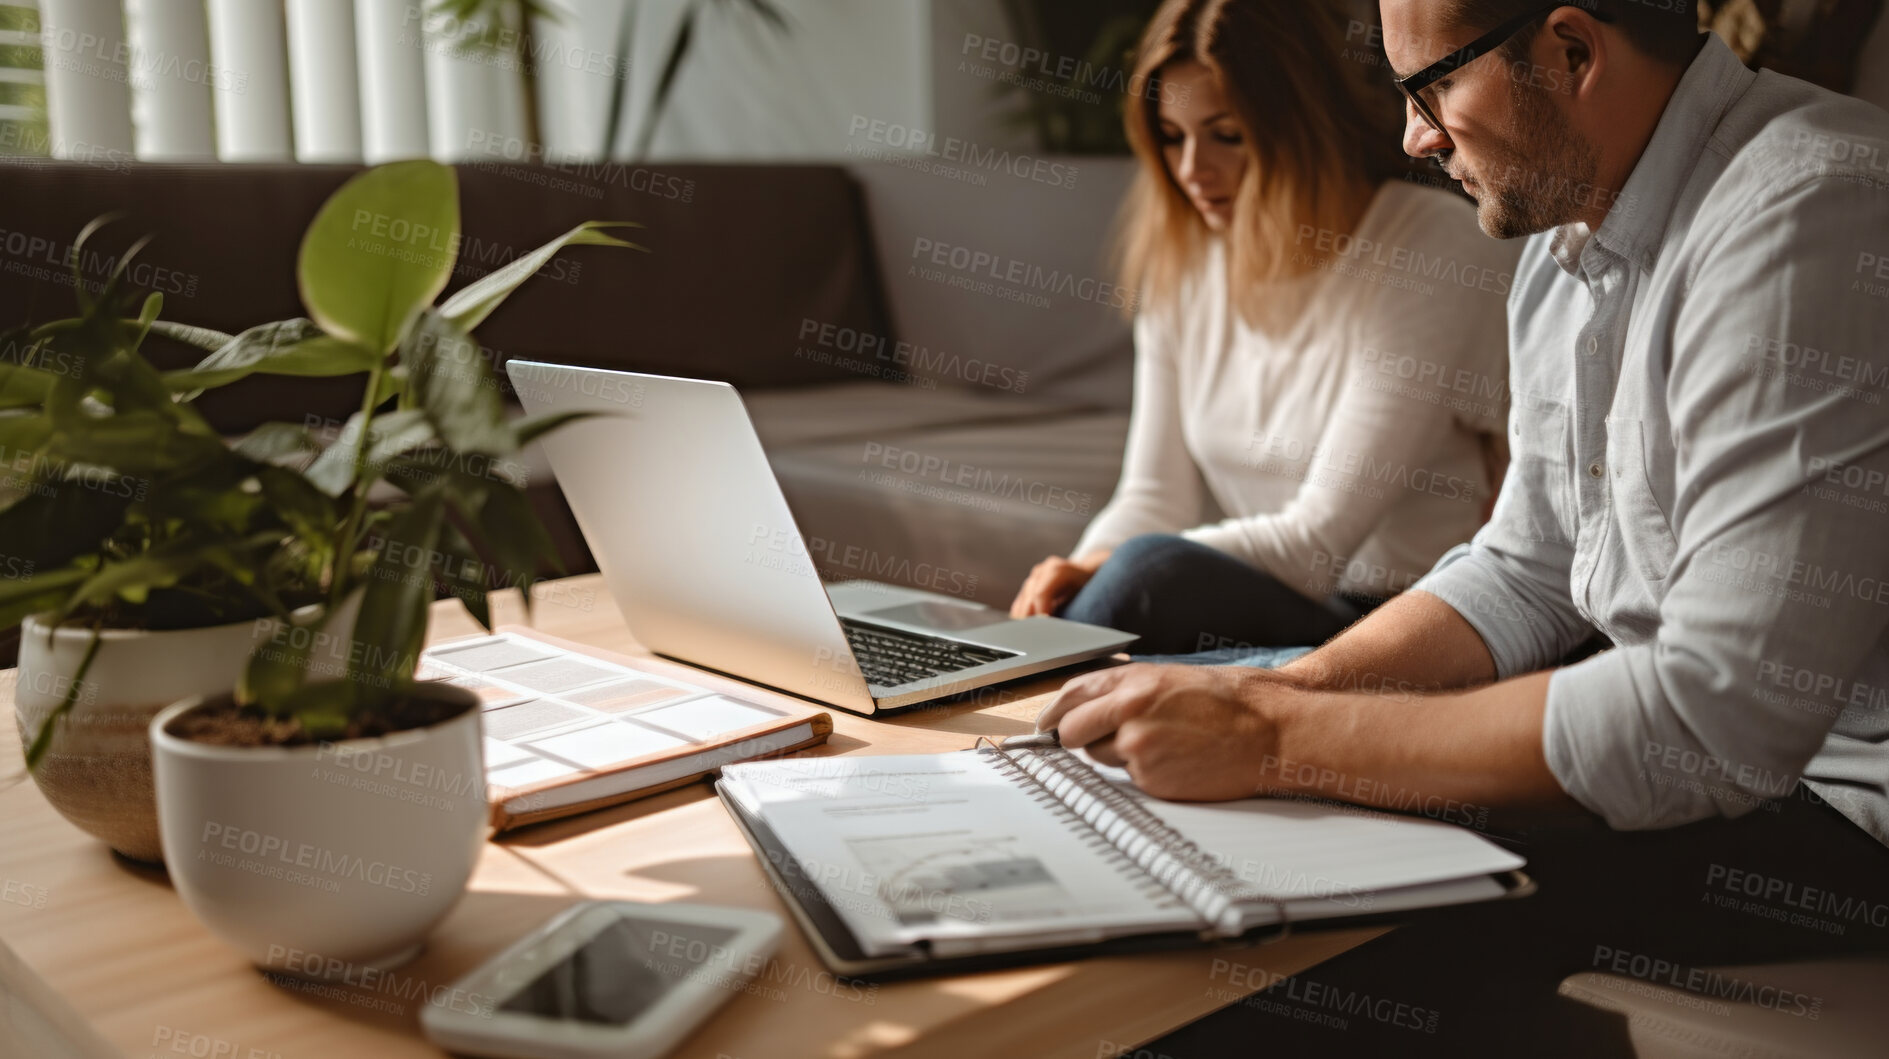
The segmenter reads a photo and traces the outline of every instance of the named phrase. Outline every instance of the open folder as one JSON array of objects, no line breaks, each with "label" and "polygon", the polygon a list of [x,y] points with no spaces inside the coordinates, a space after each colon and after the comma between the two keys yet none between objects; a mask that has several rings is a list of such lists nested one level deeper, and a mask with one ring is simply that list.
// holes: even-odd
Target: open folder
[{"label": "open folder", "polygon": [[1098,954],[1252,940],[1283,932],[1290,924],[1353,924],[1419,908],[1518,896],[1532,891],[1521,857],[1466,829],[1436,821],[1290,799],[1258,799],[1212,804],[1168,802],[1144,795],[1118,770],[1099,767],[1069,750],[983,748],[951,754],[803,759],[727,766],[717,788],[825,963],[837,973],[867,978],[942,973]]}]

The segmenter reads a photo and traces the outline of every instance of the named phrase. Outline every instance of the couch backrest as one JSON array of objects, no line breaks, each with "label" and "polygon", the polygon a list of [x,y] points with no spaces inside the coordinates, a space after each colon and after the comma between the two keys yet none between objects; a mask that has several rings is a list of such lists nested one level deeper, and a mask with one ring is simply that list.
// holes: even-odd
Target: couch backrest
[{"label": "couch backrest", "polygon": [[[843,168],[825,166],[679,166],[660,169],[599,165],[564,168],[480,166],[459,169],[463,236],[454,290],[586,220],[631,220],[647,226],[628,234],[649,253],[590,247],[568,249],[489,319],[478,335],[496,354],[722,379],[753,389],[855,379],[859,375],[799,353],[803,322],[812,317],[869,334],[887,331],[859,188]],[[294,275],[300,236],[327,196],[358,169],[351,166],[0,164],[0,329],[67,316],[76,311],[65,262],[74,237],[88,220],[110,211],[124,214],[96,244],[101,255],[117,255],[140,234],[155,235],[132,277],[166,295],[165,318],[229,331],[302,313]],[[253,380],[206,397],[203,408],[220,427],[234,432],[269,419],[348,415],[358,405],[359,381]],[[168,366],[188,363],[198,354],[154,341],[151,355]]]},{"label": "couch backrest", "polygon": [[1129,405],[1133,366],[1131,327],[1122,310],[1135,295],[1117,287],[1111,256],[1115,221],[1136,166],[1130,158],[995,156],[917,157],[907,164],[873,163],[853,168],[865,191],[893,331],[916,375],[995,394],[1020,393],[1100,407],[1125,408]]}]

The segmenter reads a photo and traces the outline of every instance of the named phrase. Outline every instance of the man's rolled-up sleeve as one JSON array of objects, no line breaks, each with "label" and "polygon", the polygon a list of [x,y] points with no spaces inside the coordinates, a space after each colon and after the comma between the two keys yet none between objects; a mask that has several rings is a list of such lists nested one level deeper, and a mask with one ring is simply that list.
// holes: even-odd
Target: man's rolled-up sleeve
[{"label": "man's rolled-up sleeve", "polygon": [[[1789,794],[1841,711],[1841,688],[1880,650],[1889,624],[1889,524],[1879,483],[1889,482],[1889,300],[1854,292],[1853,275],[1860,245],[1889,229],[1883,192],[1835,180],[1815,180],[1786,191],[1729,232],[1691,286],[1696,296],[1678,313],[1667,393],[1674,449],[1673,552],[1654,639],[1608,652],[1557,673],[1550,683],[1543,737],[1548,764],[1567,793],[1619,829],[1655,828],[1749,811],[1766,798]],[[1786,685],[1822,689],[1822,698],[1781,691]]]}]

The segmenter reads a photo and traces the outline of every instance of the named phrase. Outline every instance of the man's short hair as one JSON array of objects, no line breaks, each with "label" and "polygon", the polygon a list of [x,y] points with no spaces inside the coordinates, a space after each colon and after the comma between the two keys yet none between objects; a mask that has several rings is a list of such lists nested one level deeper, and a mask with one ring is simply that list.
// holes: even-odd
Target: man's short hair
[{"label": "man's short hair", "polygon": [[[1572,0],[1564,6],[1580,7],[1610,19],[1636,48],[1650,57],[1672,65],[1686,65],[1694,58],[1699,27],[1695,0]],[[1453,0],[1455,18],[1466,27],[1484,31],[1540,7],[1541,17],[1512,39],[1505,53],[1510,60],[1523,57],[1534,32],[1554,9],[1542,0]]]}]

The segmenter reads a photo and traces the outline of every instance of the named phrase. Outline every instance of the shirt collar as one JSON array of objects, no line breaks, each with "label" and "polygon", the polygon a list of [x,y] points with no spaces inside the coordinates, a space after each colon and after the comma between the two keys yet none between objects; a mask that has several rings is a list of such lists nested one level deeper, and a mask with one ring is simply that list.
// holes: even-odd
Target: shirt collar
[{"label": "shirt collar", "polygon": [[1716,34],[1706,34],[1705,42],[1672,95],[1649,143],[1599,229],[1590,233],[1579,222],[1556,230],[1552,244],[1558,251],[1554,258],[1570,275],[1578,275],[1580,258],[1590,241],[1647,270],[1653,266],[1666,235],[1676,203],[1724,115],[1756,77]]}]

